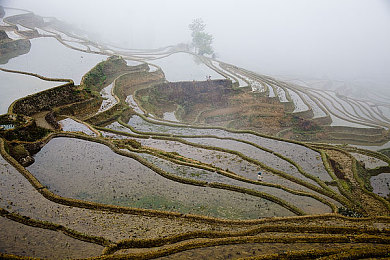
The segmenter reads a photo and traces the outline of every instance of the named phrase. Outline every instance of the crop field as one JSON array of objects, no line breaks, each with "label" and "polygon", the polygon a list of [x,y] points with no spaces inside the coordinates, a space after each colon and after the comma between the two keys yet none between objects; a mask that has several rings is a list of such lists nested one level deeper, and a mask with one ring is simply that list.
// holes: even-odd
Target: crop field
[{"label": "crop field", "polygon": [[[389,101],[373,94],[365,99],[345,96],[333,91],[285,81],[253,72],[213,58],[193,53],[181,45],[151,50],[137,50],[104,45],[74,34],[58,21],[51,22],[29,12],[13,10],[18,14],[2,17],[0,27],[7,27],[11,40],[27,39],[31,41],[30,65],[26,64],[22,54],[0,67],[0,75],[7,75],[15,90],[4,99],[9,105],[0,116],[0,259],[52,258],[99,259],[218,259],[304,259],[333,257],[337,259],[388,257],[390,238],[390,161],[388,149],[380,149],[389,143]],[[55,63],[40,53],[42,45],[59,54]],[[46,83],[24,96],[19,96],[30,82],[35,87],[37,79]],[[22,34],[30,29],[36,32],[33,36]]]}]

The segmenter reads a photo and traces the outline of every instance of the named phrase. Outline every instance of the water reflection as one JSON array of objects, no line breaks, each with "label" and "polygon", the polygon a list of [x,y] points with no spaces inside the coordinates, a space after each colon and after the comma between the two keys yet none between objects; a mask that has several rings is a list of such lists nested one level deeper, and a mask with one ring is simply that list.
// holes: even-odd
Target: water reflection
[{"label": "water reflection", "polygon": [[101,61],[106,59],[107,57],[103,55],[93,54],[80,52],[69,48],[63,45],[54,38],[48,38],[43,38],[31,39],[31,49],[29,53],[12,59],[5,65],[2,67],[15,70],[27,71],[53,78],[63,78],[72,79],[76,85],[80,83],[82,76],[98,63]]},{"label": "water reflection", "polygon": [[175,81],[179,81],[206,80],[206,76],[211,76],[211,79],[223,79],[223,77],[212,70],[202,63],[197,64],[194,59],[193,55],[186,53],[177,53],[169,56],[165,58],[157,60],[153,60],[152,63],[157,65],[161,67],[164,72],[166,79],[171,82]]}]

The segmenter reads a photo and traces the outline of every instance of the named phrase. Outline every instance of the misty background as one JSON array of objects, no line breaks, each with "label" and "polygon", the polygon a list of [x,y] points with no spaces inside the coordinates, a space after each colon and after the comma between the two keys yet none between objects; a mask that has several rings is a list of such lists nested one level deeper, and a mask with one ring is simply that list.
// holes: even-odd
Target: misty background
[{"label": "misty background", "polygon": [[206,31],[214,36],[213,46],[218,59],[263,74],[275,76],[286,76],[304,79],[309,78],[317,78],[346,81],[350,85],[370,88],[374,87],[390,93],[390,0],[242,0],[238,1],[230,0],[219,1],[201,0],[157,0],[139,1],[113,0],[109,1],[87,0],[0,0],[1,5],[8,7],[15,7],[27,9],[41,16],[53,16],[87,31],[97,39],[123,47],[132,48],[157,48],[182,42],[189,43],[191,38],[188,26],[194,18],[202,18],[207,25]]}]

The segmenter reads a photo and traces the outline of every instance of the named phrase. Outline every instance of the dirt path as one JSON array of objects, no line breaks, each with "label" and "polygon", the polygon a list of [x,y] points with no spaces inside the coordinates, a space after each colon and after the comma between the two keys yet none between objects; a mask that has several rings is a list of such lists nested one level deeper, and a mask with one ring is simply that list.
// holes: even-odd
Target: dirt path
[{"label": "dirt path", "polygon": [[50,111],[46,111],[38,113],[37,113],[31,116],[35,119],[37,126],[48,129],[53,130],[54,130],[53,126],[52,126],[46,121],[45,117],[49,112]]}]

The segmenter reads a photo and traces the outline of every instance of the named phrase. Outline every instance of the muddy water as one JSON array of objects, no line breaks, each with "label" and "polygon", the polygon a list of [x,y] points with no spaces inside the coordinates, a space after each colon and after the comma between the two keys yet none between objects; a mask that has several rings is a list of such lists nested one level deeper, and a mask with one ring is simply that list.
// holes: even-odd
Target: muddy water
[{"label": "muddy water", "polygon": [[[324,181],[331,181],[331,178],[324,167],[319,153],[301,145],[285,142],[263,137],[256,136],[251,134],[240,134],[230,133],[226,131],[217,129],[202,129],[177,127],[153,124],[145,121],[140,116],[134,116],[129,120],[129,125],[140,131],[151,132],[156,132],[183,135],[213,135],[221,137],[229,137],[248,141],[263,147],[274,151],[286,157],[291,159],[300,165],[307,172],[319,178]],[[123,131],[127,129],[114,123],[112,128]],[[224,140],[220,142],[226,141]]]},{"label": "muddy water", "polygon": [[117,155],[108,148],[102,145],[77,139],[57,138],[49,142],[35,157],[36,162],[28,168],[39,180],[51,190],[63,196],[104,203],[145,208],[177,211],[184,213],[192,213],[208,215],[217,217],[244,218],[256,218],[268,216],[288,216],[293,214],[282,207],[260,198],[255,198],[251,196],[227,191],[182,184],[165,179],[133,159]]},{"label": "muddy water", "polygon": [[275,140],[269,138],[265,138],[252,135],[248,134],[232,134],[232,138],[233,137],[251,142],[263,147],[269,149],[278,153],[292,160],[302,167],[306,172],[318,177],[324,181],[331,181],[331,178],[327,172],[323,164],[321,157],[319,153],[301,145],[296,144],[292,143]]},{"label": "muddy water", "polygon": [[111,84],[101,90],[100,95],[102,96],[103,100],[103,101],[99,110],[98,111],[98,112],[102,112],[107,110],[113,107],[117,102],[117,101],[113,95],[112,94],[113,83],[111,83]]},{"label": "muddy water", "polygon": [[172,141],[149,139],[136,139],[144,146],[151,147],[169,152],[176,152],[185,157],[200,161],[204,163],[211,164],[222,169],[228,169],[233,172],[237,174],[241,175],[249,179],[256,180],[257,178],[257,174],[260,170],[264,171],[261,167],[251,164],[237,156],[222,152],[209,150],[190,146],[178,142]]},{"label": "muddy water", "polygon": [[[229,137],[249,141],[269,149],[276,151],[286,157],[291,159],[297,163],[308,173],[319,178],[324,181],[332,181],[323,164],[319,153],[300,145],[256,136],[249,134],[234,134],[223,130],[213,129],[199,129],[191,128],[171,127],[163,125],[157,125],[146,122],[136,115],[130,119],[129,124],[139,130],[146,132],[150,131],[153,132],[170,133],[188,135],[213,135],[223,137]],[[235,141],[227,140],[222,140],[211,138],[186,138],[191,142],[220,147],[232,150],[237,150],[248,156],[258,160],[272,167],[286,172],[314,184],[315,182],[303,176],[293,165],[282,159],[270,153],[265,152],[250,145]],[[127,132],[131,131],[117,123],[112,123],[108,128]]]},{"label": "muddy water", "polygon": [[141,216],[126,214],[119,214],[101,211],[91,210],[61,205],[48,200],[38,193],[24,177],[0,156],[0,207],[4,208],[11,212],[16,212],[20,214],[34,219],[56,223],[80,232],[96,236],[101,236],[113,240],[118,240],[131,237],[136,238],[158,237],[165,235],[170,235],[197,230],[240,230],[240,227],[228,225],[213,225],[198,223],[194,223],[180,219],[173,219]]},{"label": "muddy water", "polygon": [[178,165],[168,161],[145,154],[141,155],[150,162],[167,171],[186,178],[210,182],[217,182],[236,186],[250,189],[266,193],[277,197],[299,208],[305,212],[309,214],[313,214],[330,213],[331,209],[327,206],[316,200],[308,197],[298,196],[276,188],[270,187],[251,184],[232,179],[216,173],[208,171],[187,166]]},{"label": "muddy water", "polygon": [[314,181],[303,176],[293,165],[282,159],[271,154],[258,149],[252,146],[235,141],[227,140],[221,140],[209,138],[189,138],[184,140],[196,143],[201,144],[233,150],[240,152],[249,157],[259,161],[273,168],[284,172],[295,177],[303,180],[312,184],[317,185]]},{"label": "muddy water", "polygon": [[[176,152],[185,157],[200,161],[204,163],[211,164],[222,169],[228,169],[232,172],[252,180],[257,180],[259,170],[262,174],[262,181],[275,184],[281,185],[288,188],[312,193],[325,198],[331,201],[336,205],[341,206],[339,203],[305,187],[290,181],[246,161],[237,156],[227,153],[199,148],[173,141],[150,139],[152,138],[146,139],[128,137],[107,132],[102,132],[103,136],[116,139],[133,139],[138,141],[144,146],[150,147],[170,152]],[[337,187],[334,187],[334,192],[339,193]]]},{"label": "muddy water", "polygon": [[[176,152],[183,156],[197,160],[206,163],[211,164],[222,169],[228,169],[230,171],[249,179],[257,180],[259,171],[262,172],[262,180],[271,183],[283,185],[290,188],[298,190],[309,191],[308,189],[290,181],[280,177],[256,165],[250,163],[237,156],[227,153],[198,148],[183,144],[178,142],[172,141],[149,139],[135,139],[143,145],[171,152]],[[114,138],[119,138],[122,136],[117,136]]]},{"label": "muddy water", "polygon": [[163,115],[163,119],[165,120],[178,122],[178,119],[176,118],[175,111],[171,111],[173,112],[165,112]]},{"label": "muddy water", "polygon": [[59,121],[59,123],[61,126],[63,131],[74,132],[81,132],[91,136],[96,136],[96,134],[90,129],[85,125],[74,120],[70,118],[66,118],[66,119]]},{"label": "muddy water", "polygon": [[373,192],[383,197],[385,197],[389,196],[390,192],[390,173],[383,173],[376,176],[371,177],[370,181],[373,188]]},{"label": "muddy water", "polygon": [[126,103],[129,104],[130,108],[131,106],[135,112],[142,114],[144,114],[144,112],[140,109],[138,105],[135,101],[133,97],[133,95],[129,95],[126,99]]},{"label": "muddy water", "polygon": [[185,135],[203,135],[210,134],[208,135],[228,136],[226,135],[230,134],[223,130],[213,129],[202,129],[190,128],[178,127],[162,125],[151,123],[144,121],[141,117],[137,116],[133,116],[129,121],[128,124],[132,126],[136,129],[142,131],[157,132],[174,134]]},{"label": "muddy water", "polygon": [[102,246],[91,243],[84,242],[67,236],[60,232],[37,228],[36,228],[12,221],[3,217],[0,217],[0,252],[9,254],[13,254],[23,256],[49,258],[49,259],[78,258],[92,257],[101,255],[103,248]]},{"label": "muddy water", "polygon": [[351,153],[356,159],[357,160],[362,162],[365,164],[365,168],[370,169],[376,168],[377,167],[389,165],[386,162],[374,157],[372,157],[358,153]]}]

